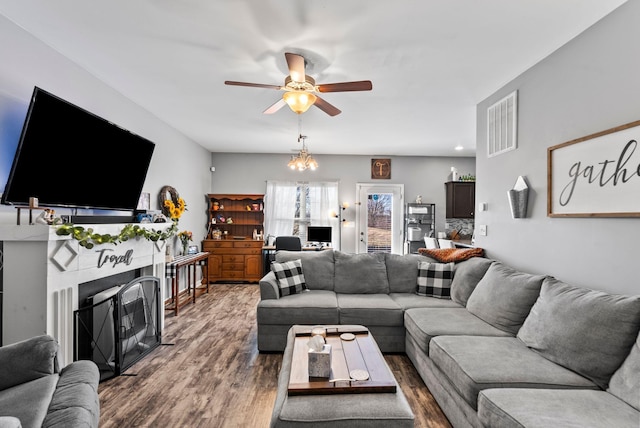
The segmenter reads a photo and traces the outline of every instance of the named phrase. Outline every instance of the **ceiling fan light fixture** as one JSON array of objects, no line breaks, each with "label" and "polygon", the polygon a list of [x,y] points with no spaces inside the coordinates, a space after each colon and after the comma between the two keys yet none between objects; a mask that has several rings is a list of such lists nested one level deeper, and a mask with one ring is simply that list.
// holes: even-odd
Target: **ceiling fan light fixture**
[{"label": "ceiling fan light fixture", "polygon": [[283,99],[291,109],[293,111],[298,114],[306,112],[315,102],[317,98],[313,93],[302,91],[288,91],[283,94]]}]

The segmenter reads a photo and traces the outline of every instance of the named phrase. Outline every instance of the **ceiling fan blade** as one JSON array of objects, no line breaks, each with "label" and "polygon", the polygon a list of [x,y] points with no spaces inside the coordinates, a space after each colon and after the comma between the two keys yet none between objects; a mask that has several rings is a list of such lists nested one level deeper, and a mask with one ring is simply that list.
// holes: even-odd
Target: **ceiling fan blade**
[{"label": "ceiling fan blade", "polygon": [[254,87],[272,89],[280,90],[283,88],[280,86],[276,85],[272,85],[253,83],[242,82],[232,81],[225,81],[224,83],[227,85]]},{"label": "ceiling fan blade", "polygon": [[367,80],[365,81],[360,81],[346,82],[327,84],[321,84],[317,85],[318,92],[334,92],[357,91],[367,91],[372,89],[372,82]]},{"label": "ceiling fan blade", "polygon": [[305,82],[305,61],[304,57],[296,54],[290,53],[285,53],[285,55],[289,70],[291,79],[296,82]]},{"label": "ceiling fan blade", "polygon": [[316,100],[314,104],[317,107],[326,113],[331,116],[335,116],[341,113],[341,110],[340,110],[320,97],[316,96]]},{"label": "ceiling fan blade", "polygon": [[263,114],[272,114],[276,112],[284,106],[287,105],[285,101],[281,98],[276,102],[264,111],[263,110]]}]

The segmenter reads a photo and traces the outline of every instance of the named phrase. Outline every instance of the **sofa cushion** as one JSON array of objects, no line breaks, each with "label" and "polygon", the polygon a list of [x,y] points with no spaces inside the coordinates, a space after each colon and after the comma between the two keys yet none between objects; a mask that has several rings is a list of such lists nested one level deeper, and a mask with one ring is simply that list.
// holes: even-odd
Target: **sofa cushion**
[{"label": "sofa cushion", "polygon": [[45,376],[52,374],[57,370],[56,356],[59,346],[53,337],[46,335],[42,335],[1,347],[0,348],[0,390],[1,390]]},{"label": "sofa cushion", "polygon": [[614,395],[640,411],[640,333],[629,354],[619,369],[612,375],[609,385],[608,392]]},{"label": "sofa cushion", "polygon": [[42,377],[11,387],[0,392],[0,415],[7,415],[16,417],[20,420],[23,427],[41,427],[45,418],[59,378],[58,374],[52,374],[47,376]]},{"label": "sofa cushion", "polygon": [[483,425],[489,427],[514,428],[582,427],[599,428],[637,428],[640,424],[640,415],[631,408],[610,394],[603,391],[585,390],[539,389],[521,389],[502,388],[484,390],[480,392],[478,400],[478,416]]},{"label": "sofa cushion", "polygon": [[489,388],[558,388],[599,389],[594,383],[574,372],[554,363],[528,348],[518,339],[514,337],[450,336],[433,337],[429,345],[429,356],[433,362],[445,375],[458,393],[473,409],[477,411],[477,399],[479,391]]},{"label": "sofa cushion", "polygon": [[334,292],[325,290],[309,290],[304,293],[292,295],[277,299],[262,300],[258,303],[257,312],[257,320],[258,324],[288,325],[299,324],[339,324],[339,319],[336,295]]},{"label": "sofa cushion", "polygon": [[338,293],[337,297],[340,319],[340,324],[357,324],[367,326],[373,325],[380,326],[403,326],[403,310],[388,294],[342,294]]},{"label": "sofa cushion", "polygon": [[525,273],[516,270],[499,262],[493,262],[468,299],[466,307],[473,314],[496,327],[515,335],[529,313],[539,294],[544,276]]},{"label": "sofa cushion", "polygon": [[603,389],[607,388],[608,381],[630,352],[640,329],[640,296],[630,296],[614,295],[569,285],[549,276],[544,282],[538,299],[518,334],[519,338],[527,345],[549,359],[591,379]]},{"label": "sofa cushion", "polygon": [[338,251],[335,251],[335,293],[363,294],[389,294],[389,283],[387,277],[384,253],[374,253],[350,254]]},{"label": "sofa cushion", "polygon": [[426,296],[446,299],[450,299],[450,295],[451,281],[453,277],[453,263],[434,263],[423,261],[418,264],[418,273],[416,293],[421,296]]},{"label": "sofa cushion", "polygon": [[406,310],[404,316],[404,322],[407,333],[412,336],[422,351],[428,355],[429,351],[429,344],[432,338],[443,335],[454,335],[458,336],[463,335],[486,336],[508,336],[510,334],[494,327],[470,313],[463,307],[456,308],[417,308]]},{"label": "sofa cushion", "polygon": [[306,289],[306,284],[301,261],[301,259],[284,262],[273,262],[271,265],[271,269],[275,274],[278,282],[280,297],[300,293]]},{"label": "sofa cushion", "polygon": [[418,263],[422,261],[428,261],[435,262],[437,260],[416,254],[409,254],[401,255],[389,253],[385,253],[385,261],[390,293],[414,293],[418,274]]},{"label": "sofa cushion", "polygon": [[412,308],[461,308],[462,306],[449,299],[445,299],[423,296],[418,296],[413,290],[409,293],[390,293],[389,295],[399,306],[405,310]]},{"label": "sofa cushion", "polygon": [[334,287],[334,278],[335,274],[334,259],[334,251],[330,250],[316,251],[281,251],[276,252],[275,261],[280,262],[290,261],[298,259],[301,260],[306,282],[307,288],[313,290],[329,290],[333,291]]},{"label": "sofa cushion", "polygon": [[493,261],[489,259],[479,257],[475,257],[455,264],[454,275],[451,286],[451,296],[452,300],[461,305],[466,306],[469,297],[474,290],[478,283],[486,273]]}]

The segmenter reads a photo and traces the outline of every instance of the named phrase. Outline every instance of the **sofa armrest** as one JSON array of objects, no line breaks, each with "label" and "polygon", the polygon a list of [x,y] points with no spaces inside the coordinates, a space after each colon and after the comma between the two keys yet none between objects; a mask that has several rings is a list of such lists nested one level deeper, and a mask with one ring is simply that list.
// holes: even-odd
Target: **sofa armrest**
[{"label": "sofa armrest", "polygon": [[100,375],[98,367],[93,361],[85,360],[79,360],[73,362],[61,370],[59,380],[49,406],[42,428],[67,427],[86,428],[99,426],[100,412],[100,406],[98,390]]},{"label": "sofa armrest", "polygon": [[58,371],[57,360],[56,356],[59,348],[57,341],[53,337],[46,335],[41,335],[29,339],[5,346],[0,347],[0,391],[16,385],[31,381],[44,376],[50,375]]},{"label": "sofa armrest", "polygon": [[276,275],[271,271],[266,274],[259,282],[260,290],[261,300],[274,299],[279,299],[279,292]]}]

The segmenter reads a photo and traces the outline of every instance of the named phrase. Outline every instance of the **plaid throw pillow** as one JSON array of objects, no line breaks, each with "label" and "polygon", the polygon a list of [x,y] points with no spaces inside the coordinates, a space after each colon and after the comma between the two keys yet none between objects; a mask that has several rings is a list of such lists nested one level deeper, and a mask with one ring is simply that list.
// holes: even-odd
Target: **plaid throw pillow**
[{"label": "plaid throw pillow", "polygon": [[277,262],[274,262],[270,265],[272,270],[276,276],[278,283],[280,293],[280,297],[294,294],[298,294],[307,289],[302,268],[302,264],[300,259],[281,263]]},{"label": "plaid throw pillow", "polygon": [[447,299],[451,299],[450,294],[451,284],[453,277],[453,273],[454,263],[441,263],[419,262],[418,268],[417,289],[417,295]]}]

